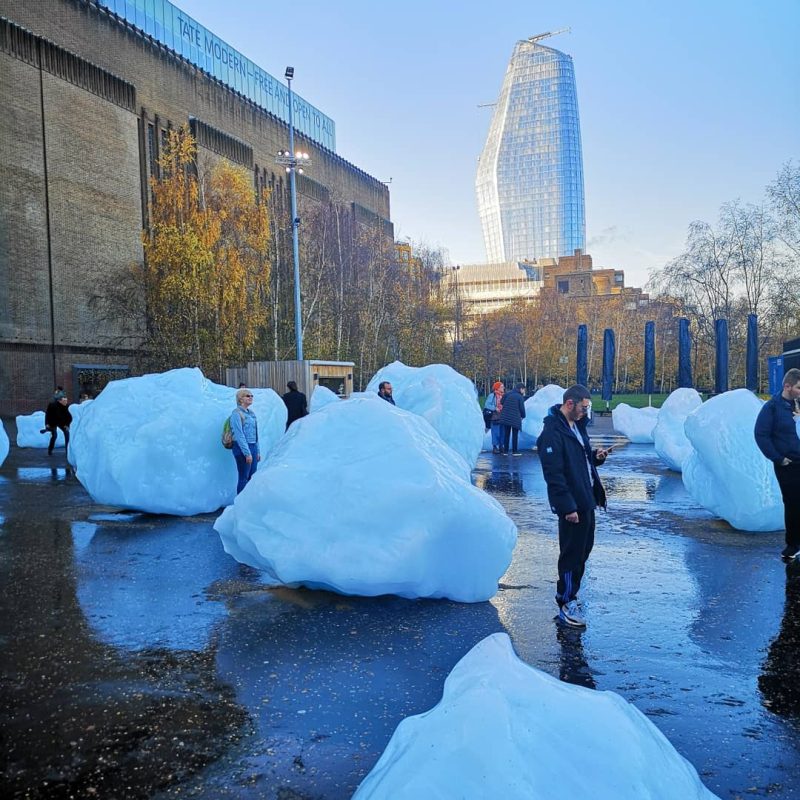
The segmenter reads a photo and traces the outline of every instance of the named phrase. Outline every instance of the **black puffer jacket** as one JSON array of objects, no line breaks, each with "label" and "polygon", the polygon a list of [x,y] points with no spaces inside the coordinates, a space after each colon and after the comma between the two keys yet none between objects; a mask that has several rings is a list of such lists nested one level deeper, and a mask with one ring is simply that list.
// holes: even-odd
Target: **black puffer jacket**
[{"label": "black puffer jacket", "polygon": [[793,461],[800,461],[800,442],[795,421],[793,415],[793,404],[779,394],[774,396],[763,405],[757,418],[754,431],[756,443],[763,454],[776,464],[780,464],[785,457]]},{"label": "black puffer jacket", "polygon": [[[599,506],[606,508],[606,496],[596,466],[603,463],[592,449],[586,429],[588,419],[584,418],[575,424],[584,443],[583,448],[557,404],[551,407],[545,420],[543,430],[537,441],[537,448],[547,486],[549,500],[552,512],[562,517],[575,511],[584,512]],[[587,456],[590,462],[594,484],[590,483]]]},{"label": "black puffer jacket", "polygon": [[502,408],[497,421],[501,424],[506,425],[512,428],[520,429],[522,421],[525,417],[525,409],[524,400],[520,392],[516,388],[510,392],[505,394],[502,401]]},{"label": "black puffer jacket", "polygon": [[53,399],[47,407],[45,414],[45,427],[52,429],[70,427],[72,420],[72,416],[67,406]]}]

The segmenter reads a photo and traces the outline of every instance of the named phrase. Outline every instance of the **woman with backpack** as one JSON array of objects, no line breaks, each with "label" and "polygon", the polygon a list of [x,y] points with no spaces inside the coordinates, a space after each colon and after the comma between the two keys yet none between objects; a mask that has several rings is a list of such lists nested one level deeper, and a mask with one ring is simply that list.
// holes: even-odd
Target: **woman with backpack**
[{"label": "woman with backpack", "polygon": [[[491,428],[492,449],[493,453],[497,453],[501,452],[502,442],[502,426],[500,422],[500,414],[502,410],[502,402],[505,390],[504,385],[501,381],[497,381],[493,384],[492,391],[487,398],[484,405],[484,411],[486,420]],[[491,413],[486,414],[487,411]]]},{"label": "woman with backpack", "polygon": [[258,441],[258,432],[256,415],[250,408],[253,402],[253,392],[244,386],[236,392],[237,408],[230,414],[230,427],[233,441],[231,449],[235,459],[238,472],[237,495],[243,490],[257,469],[257,464],[260,460]]}]

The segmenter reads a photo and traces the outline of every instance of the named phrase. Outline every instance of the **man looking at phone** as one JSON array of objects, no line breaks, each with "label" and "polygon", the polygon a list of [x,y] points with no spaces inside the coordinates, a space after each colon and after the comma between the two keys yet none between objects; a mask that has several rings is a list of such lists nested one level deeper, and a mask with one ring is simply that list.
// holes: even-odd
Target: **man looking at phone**
[{"label": "man looking at phone", "polygon": [[588,558],[594,544],[595,510],[597,506],[606,508],[606,496],[596,468],[603,463],[612,448],[592,450],[586,429],[590,404],[590,393],[583,385],[574,385],[564,392],[562,404],[557,404],[549,409],[542,432],[537,441],[537,448],[547,488],[551,509],[558,517],[559,546],[558,577],[556,596],[560,620],[570,626],[583,628],[587,624],[577,601],[577,596]]}]

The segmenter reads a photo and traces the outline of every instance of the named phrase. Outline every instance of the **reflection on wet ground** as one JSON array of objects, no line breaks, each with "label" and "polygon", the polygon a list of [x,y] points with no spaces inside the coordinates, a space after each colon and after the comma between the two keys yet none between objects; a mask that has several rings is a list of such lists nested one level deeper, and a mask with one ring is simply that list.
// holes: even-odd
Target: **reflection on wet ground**
[{"label": "reflection on wet ground", "polygon": [[4,797],[282,798],[348,798],[375,762],[401,718],[432,708],[453,665],[481,638],[504,629],[525,661],[576,685],[617,691],[648,715],[700,772],[707,786],[721,797],[800,797],[800,657],[800,568],[786,571],[778,558],[782,536],[738,534],[690,501],[678,475],[662,470],[651,446],[618,446],[603,471],[609,494],[609,514],[599,513],[597,539],[581,595],[590,625],[584,633],[557,625],[552,583],[557,550],[555,517],[550,513],[537,457],[481,456],[474,482],[500,500],[521,530],[513,561],[493,602],[479,604],[344,597],[325,592],[267,588],[256,571],[239,565],[223,552],[210,515],[178,520],[94,506],[67,467],[41,453],[14,449],[0,472],[0,735],[0,791]]}]

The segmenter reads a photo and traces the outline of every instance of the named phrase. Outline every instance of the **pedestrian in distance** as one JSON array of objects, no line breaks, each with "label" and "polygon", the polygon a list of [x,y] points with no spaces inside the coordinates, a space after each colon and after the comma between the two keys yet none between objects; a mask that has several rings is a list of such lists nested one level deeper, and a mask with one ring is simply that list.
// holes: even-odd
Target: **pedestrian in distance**
[{"label": "pedestrian in distance", "polygon": [[[501,410],[498,417],[498,422],[502,427],[502,440],[499,452],[510,453],[514,456],[521,455],[518,446],[518,439],[523,419],[526,415],[524,401],[525,386],[519,383],[511,392],[504,395]],[[509,444],[512,449],[509,451]]]},{"label": "pedestrian in distance", "polygon": [[378,392],[378,396],[385,400],[391,404],[396,406],[393,396],[393,391],[391,383],[388,381],[383,381],[379,383]]},{"label": "pedestrian in distance", "polygon": [[69,442],[69,428],[72,422],[72,415],[68,408],[68,398],[62,389],[59,386],[51,401],[48,405],[45,414],[45,431],[50,433],[50,440],[48,446],[48,455],[52,455],[53,450],[57,439],[57,435],[59,428],[64,435],[65,445],[65,453],[68,448]]},{"label": "pedestrian in distance", "polygon": [[595,523],[595,508],[606,508],[606,495],[596,468],[604,463],[611,448],[593,450],[586,429],[590,398],[589,391],[583,385],[574,385],[564,392],[562,403],[552,406],[544,420],[542,432],[537,441],[538,454],[547,486],[548,499],[552,511],[558,518],[559,553],[556,598],[560,620],[571,627],[584,628],[586,621],[577,599],[586,564],[594,543]]},{"label": "pedestrian in distance", "polygon": [[230,427],[233,440],[231,449],[236,463],[238,475],[237,490],[237,495],[243,490],[257,470],[257,464],[261,460],[258,441],[258,428],[256,415],[250,408],[253,402],[253,393],[247,388],[241,388],[236,391],[237,408],[230,414]]},{"label": "pedestrian in distance", "polygon": [[785,534],[785,547],[781,554],[783,560],[791,561],[800,556],[800,441],[796,417],[800,415],[800,369],[789,369],[784,376],[781,391],[766,402],[760,411],[755,424],[754,433],[756,443],[765,457],[772,461],[784,504]]},{"label": "pedestrian in distance", "polygon": [[486,400],[484,406],[484,410],[485,418],[488,423],[491,430],[492,448],[492,453],[500,453],[503,445],[503,428],[500,422],[500,416],[503,406],[503,401],[505,390],[504,384],[500,381],[496,381],[492,386],[492,390]]},{"label": "pedestrian in distance", "polygon": [[289,381],[287,385],[289,391],[284,394],[282,398],[287,408],[288,413],[286,427],[287,430],[292,423],[308,414],[307,401],[306,395],[299,391],[295,381]]}]

